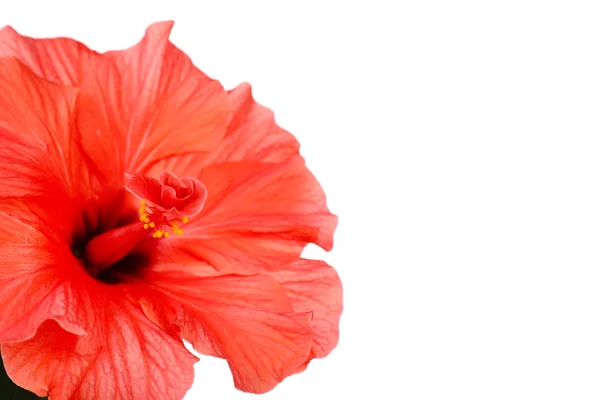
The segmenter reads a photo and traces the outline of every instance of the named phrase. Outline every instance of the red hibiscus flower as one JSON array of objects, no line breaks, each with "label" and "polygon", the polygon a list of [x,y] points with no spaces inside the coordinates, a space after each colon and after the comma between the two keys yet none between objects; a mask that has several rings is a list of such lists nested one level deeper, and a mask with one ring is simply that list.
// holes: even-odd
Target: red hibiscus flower
[{"label": "red hibiscus flower", "polygon": [[9,27],[0,31],[0,311],[0,344],[5,369],[15,383],[40,395],[50,394],[51,399],[181,399],[192,383],[195,358],[183,345],[182,339],[189,341],[198,352],[227,359],[237,389],[257,393],[267,392],[289,375],[302,371],[313,358],[326,356],[336,345],[342,302],[341,284],[335,270],[323,262],[299,258],[304,247],[312,242],[329,251],[337,219],[328,211],[323,190],[304,164],[296,138],[275,124],[271,111],[255,102],[247,83],[229,91],[194,67],[190,59],[167,40],[173,23],[152,24],[141,42],[126,50],[99,54],[70,39],[37,40],[21,36]]}]

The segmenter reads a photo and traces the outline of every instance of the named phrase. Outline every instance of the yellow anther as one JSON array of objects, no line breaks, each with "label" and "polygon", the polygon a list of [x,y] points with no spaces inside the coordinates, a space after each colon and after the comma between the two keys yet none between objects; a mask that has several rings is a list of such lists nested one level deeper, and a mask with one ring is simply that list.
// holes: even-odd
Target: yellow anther
[{"label": "yellow anther", "polygon": [[160,231],[160,230],[156,232],[157,234],[157,238],[161,238],[163,235],[163,231]]},{"label": "yellow anther", "polygon": [[144,221],[144,223],[147,217],[147,214],[142,214],[139,219],[141,220],[139,221]]},{"label": "yellow anther", "polygon": [[145,200],[141,200],[140,203],[141,206],[145,206],[146,205],[146,201]]},{"label": "yellow anther", "polygon": [[149,225],[148,224],[144,224],[144,229],[149,229]]},{"label": "yellow anther", "polygon": [[158,233],[156,230],[152,235],[153,238],[157,238]]},{"label": "yellow anther", "polygon": [[145,218],[144,222],[146,223],[150,223],[150,219],[149,218]]},{"label": "yellow anther", "polygon": [[143,214],[145,211],[145,207],[140,207],[142,208],[139,208],[138,212],[141,214]]},{"label": "yellow anther", "polygon": [[188,223],[189,219],[187,216],[184,216],[182,219],[183,223]]},{"label": "yellow anther", "polygon": [[179,228],[176,222],[172,222],[171,225],[171,229],[172,227],[173,233],[174,233],[178,235],[182,235],[183,234],[183,230]]},{"label": "yellow anther", "polygon": [[149,225],[152,229],[153,228],[155,227],[155,223],[154,222],[150,222]]},{"label": "yellow anther", "polygon": [[169,232],[165,231],[164,233],[164,237],[167,238],[169,236]]}]

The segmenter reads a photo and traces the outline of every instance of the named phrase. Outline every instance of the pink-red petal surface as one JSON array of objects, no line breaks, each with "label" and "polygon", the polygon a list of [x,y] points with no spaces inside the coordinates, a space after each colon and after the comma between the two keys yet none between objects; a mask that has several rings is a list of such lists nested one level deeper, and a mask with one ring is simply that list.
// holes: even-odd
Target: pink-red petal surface
[{"label": "pink-red petal surface", "polygon": [[90,72],[83,75],[78,104],[77,124],[81,142],[98,174],[107,182],[122,181],[124,172],[144,172],[158,161],[176,155],[213,150],[225,134],[225,125],[229,112],[226,93],[218,82],[209,78],[195,67],[187,56],[168,41],[172,22],[154,24],[148,28],[146,35],[139,44],[122,52],[111,52],[92,58],[87,66]]},{"label": "pink-red petal surface", "polygon": [[85,71],[85,62],[96,53],[90,50],[84,45],[74,40],[66,38],[46,39],[34,39],[20,35],[12,27],[4,27],[0,32],[0,57],[16,57],[34,73],[47,80],[67,86],[77,86],[81,80],[81,76]]},{"label": "pink-red petal surface", "polygon": [[[65,330],[83,336],[90,327],[103,332],[103,326],[95,322],[93,294],[86,286],[86,281],[91,280],[72,256],[69,250],[41,232],[42,227],[31,224],[27,224],[3,211],[0,215],[0,243],[2,243],[2,258],[0,258],[0,285],[2,289],[0,299],[0,343],[16,342],[32,338],[41,323],[49,319],[55,319]],[[91,343],[90,347],[97,347],[99,343]]]},{"label": "pink-red petal surface", "polygon": [[218,146],[212,151],[169,158],[157,163],[151,171],[156,174],[163,170],[168,170],[180,175],[185,174],[195,174],[208,165],[229,162],[251,161],[255,162],[276,163],[285,161],[290,158],[299,154],[299,143],[293,135],[276,124],[273,112],[255,101],[249,84],[245,83],[228,92],[228,98],[230,113],[225,136]]},{"label": "pink-red petal surface", "polygon": [[279,382],[296,371],[307,359],[312,348],[311,312],[294,312],[289,299],[276,281],[266,276],[247,276],[225,275],[206,277],[163,271],[146,274],[143,285],[137,287],[150,287],[159,292],[151,296],[142,296],[138,299],[149,316],[167,330],[173,330],[191,343],[199,352],[225,358],[230,365],[236,386],[241,390],[257,393],[262,393],[272,389]]},{"label": "pink-red petal surface", "polygon": [[0,197],[14,197],[47,193],[53,190],[72,192],[74,187],[73,177],[78,176],[76,154],[76,150],[69,135],[77,92],[74,88],[59,86],[34,75],[28,68],[15,58],[0,58],[0,142],[0,157],[2,164],[0,171]]},{"label": "pink-red petal surface", "polygon": [[296,156],[280,164],[249,162],[237,162],[212,165],[203,169],[198,177],[206,187],[209,194],[200,216],[192,221],[186,229],[186,234],[173,244],[173,251],[182,253],[181,258],[184,263],[186,256],[207,261],[221,272],[253,271],[257,269],[275,269],[296,259],[306,244],[312,242],[326,249],[332,249],[333,235],[337,222],[337,217],[329,212],[326,205],[325,196],[319,184],[305,166],[302,157]]},{"label": "pink-red petal surface", "polygon": [[326,357],[337,344],[339,336],[339,321],[343,308],[342,297],[342,285],[336,270],[322,261],[300,259],[281,269],[271,272],[270,276],[279,282],[295,311],[300,312],[311,311],[313,315],[311,327],[313,344],[312,349],[312,356],[319,358]]},{"label": "pink-red petal surface", "polygon": [[13,381],[41,396],[49,394],[53,400],[72,399],[113,399],[117,400],[144,399],[166,400],[182,398],[193,382],[193,364],[197,359],[186,350],[181,341],[170,336],[151,322],[129,302],[116,300],[104,304],[107,318],[98,322],[106,325],[109,333],[103,346],[91,354],[80,354],[77,350],[77,337],[63,330],[53,322],[44,323],[33,338],[27,341],[2,346],[2,356],[7,372]]}]

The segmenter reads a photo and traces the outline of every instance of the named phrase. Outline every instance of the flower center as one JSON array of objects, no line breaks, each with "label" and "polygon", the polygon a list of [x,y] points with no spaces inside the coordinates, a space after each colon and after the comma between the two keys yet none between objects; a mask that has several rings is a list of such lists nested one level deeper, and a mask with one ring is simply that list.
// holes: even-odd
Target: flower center
[{"label": "flower center", "polygon": [[119,262],[132,252],[140,243],[148,239],[159,239],[168,238],[171,234],[182,235],[183,231],[178,224],[187,223],[190,217],[200,212],[206,199],[207,194],[205,186],[195,178],[189,177],[180,179],[170,172],[162,172],[158,180],[138,174],[128,174],[125,188],[140,200],[138,212],[140,220],[110,229],[92,238],[86,244],[83,253],[87,269],[91,275],[95,276]]}]

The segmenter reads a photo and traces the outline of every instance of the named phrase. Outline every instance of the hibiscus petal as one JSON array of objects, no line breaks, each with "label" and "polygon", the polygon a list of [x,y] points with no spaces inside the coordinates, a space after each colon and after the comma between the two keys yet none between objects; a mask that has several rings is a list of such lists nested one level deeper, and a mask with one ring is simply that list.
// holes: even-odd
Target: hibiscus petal
[{"label": "hibiscus petal", "polygon": [[2,164],[0,171],[1,197],[15,197],[59,190],[71,192],[73,179],[82,175],[80,166],[77,162],[77,151],[70,137],[70,128],[77,90],[53,84],[40,78],[34,74],[15,58],[0,58],[0,91],[3,95],[0,100],[0,160]]},{"label": "hibiscus petal", "polygon": [[[2,255],[0,262],[0,307],[0,343],[15,342],[30,339],[43,322],[50,319],[57,321],[65,330],[78,335],[90,334],[92,329],[98,334],[102,334],[102,325],[96,323],[91,286],[93,281],[76,261],[66,246],[59,246],[56,241],[44,235],[40,230],[43,226],[34,227],[35,220],[31,220],[25,223],[5,212],[0,212],[0,240]],[[81,348],[91,350],[99,345],[93,341],[93,336],[88,336],[89,342],[81,344]]]},{"label": "hibiscus petal", "polygon": [[286,377],[296,372],[299,367],[305,363],[309,356],[312,336],[310,327],[311,313],[294,313],[288,299],[276,281],[265,276],[242,276],[228,275],[209,277],[201,277],[180,273],[150,272],[143,277],[147,285],[157,290],[157,294],[139,299],[147,315],[166,329],[173,329],[174,324],[183,338],[191,342],[197,351],[227,359],[233,374],[235,384],[238,389],[249,392],[262,393],[270,390]]},{"label": "hibiscus petal", "polygon": [[62,386],[66,388],[61,396],[60,389],[53,392],[53,398],[65,398],[74,391],[68,387],[76,385],[77,375],[81,374],[85,367],[85,357],[80,355],[76,351],[78,336],[65,331],[54,321],[50,320],[40,326],[35,336],[28,340],[13,344],[4,344],[1,349],[3,361],[8,374],[12,380],[20,386],[26,388],[41,397],[47,396],[52,381],[62,382]]},{"label": "hibiscus petal", "polygon": [[318,229],[318,234],[310,239],[328,251],[333,247],[333,232],[338,219],[328,211],[324,192],[314,177],[306,167],[304,161],[299,155],[283,163],[277,164],[249,163],[228,163],[209,166],[201,171],[199,178],[205,185],[210,194],[203,209],[202,222],[196,226],[197,231],[212,232],[236,230],[240,231],[269,232],[285,230],[293,232],[294,228],[304,228],[309,227]]},{"label": "hibiscus petal", "polygon": [[65,85],[75,86],[79,83],[85,60],[95,53],[79,42],[67,38],[45,39],[35,39],[21,35],[12,28],[8,26],[0,30],[0,57],[16,57],[36,74],[44,79]]},{"label": "hibiscus petal", "polygon": [[342,284],[334,268],[321,261],[314,260],[300,259],[277,271],[273,271],[270,275],[278,281],[289,299],[294,310],[298,312],[313,312],[313,318],[312,322],[313,342],[312,353],[314,357],[321,358],[326,356],[337,344],[339,336],[339,320],[343,308],[342,289]]},{"label": "hibiscus petal", "polygon": [[183,260],[189,253],[193,258],[206,260],[221,272],[245,273],[263,269],[277,268],[297,259],[306,243],[313,242],[327,250],[333,247],[333,234],[338,218],[329,212],[322,189],[305,165],[302,157],[296,156],[283,163],[273,164],[241,162],[212,165],[202,170],[198,179],[207,187],[208,197],[201,214],[186,226],[186,234],[172,243],[172,251],[181,254]]},{"label": "hibiscus petal", "polygon": [[228,92],[229,105],[231,112],[228,127],[224,138],[217,148],[210,152],[169,158],[158,163],[152,170],[157,173],[163,170],[169,170],[181,175],[195,172],[208,165],[229,162],[248,161],[271,162],[275,163],[284,161],[299,153],[299,143],[293,135],[276,124],[273,111],[258,103],[253,99],[251,87],[247,82]]},{"label": "hibiscus petal", "polygon": [[181,399],[192,384],[194,375],[193,365],[198,359],[187,351],[181,342],[168,335],[150,321],[128,301],[115,299],[104,304],[107,317],[103,322],[107,325],[109,333],[104,346],[95,353],[83,355],[77,352],[77,336],[64,331],[55,323],[51,321],[44,323],[32,339],[19,343],[2,345],[2,355],[8,374],[15,383],[41,396],[49,394],[51,399],[82,399],[103,398],[119,400],[138,399],[155,399],[160,400]]},{"label": "hibiscus petal", "polygon": [[169,42],[168,38],[172,25],[171,21],[150,26],[141,42],[126,51],[107,53],[94,58],[83,77],[80,98],[78,102],[78,126],[81,133],[80,139],[101,178],[110,182],[122,181],[124,172],[132,171],[143,173],[151,166],[160,160],[175,155],[211,150],[217,146],[225,132],[229,110],[226,93],[218,82],[211,79],[194,67],[190,59],[182,52]]},{"label": "hibiscus petal", "polygon": [[[310,325],[311,313],[272,314],[252,311],[252,317],[248,316],[248,311],[241,309],[214,309],[213,313],[204,318],[209,336],[222,343],[226,343],[226,349],[222,350],[232,372],[236,388],[243,391],[254,393],[264,393],[270,391],[285,378],[296,372],[300,365],[298,361],[307,359],[310,348],[310,340],[311,334]],[[243,317],[246,317],[243,323],[229,323]]]},{"label": "hibiscus petal", "polygon": [[255,101],[252,95],[251,85],[244,83],[228,92],[232,113],[226,135],[221,144],[204,161],[205,165],[227,162],[240,161],[282,162],[299,153],[299,143],[293,135],[276,124],[273,112]]}]

